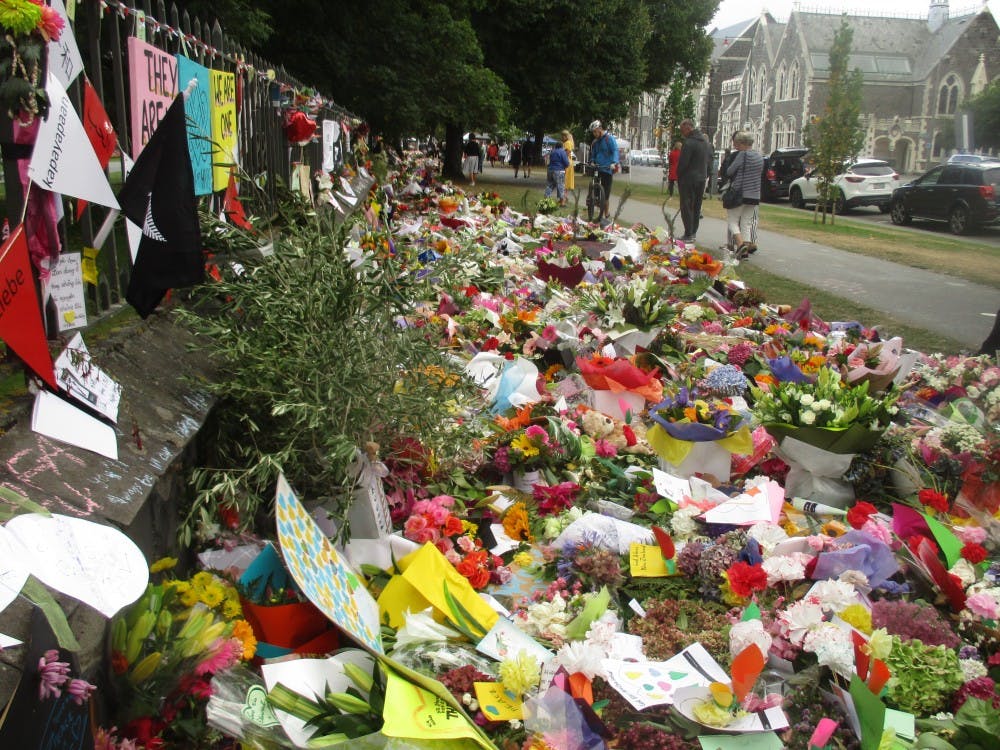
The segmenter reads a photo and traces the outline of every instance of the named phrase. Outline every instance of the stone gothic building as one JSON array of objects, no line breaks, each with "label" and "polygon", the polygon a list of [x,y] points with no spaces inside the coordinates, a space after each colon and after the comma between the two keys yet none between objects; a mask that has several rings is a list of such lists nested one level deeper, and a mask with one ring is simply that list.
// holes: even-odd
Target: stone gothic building
[{"label": "stone gothic building", "polygon": [[[854,31],[849,67],[862,69],[864,80],[861,120],[866,132],[861,155],[887,159],[902,173],[921,171],[948,157],[947,141],[962,101],[980,91],[1000,73],[1000,29],[988,8],[951,18],[947,0],[932,0],[927,18],[904,18],[849,15],[845,18]],[[841,18],[840,14],[792,10],[787,23],[779,23],[765,11],[758,19],[712,33],[715,43],[711,71],[698,95],[698,109],[702,130],[711,137],[717,150],[726,148],[733,133],[743,128],[755,136],[755,147],[766,154],[776,148],[802,145],[802,124],[823,111],[827,95],[829,51]]]}]

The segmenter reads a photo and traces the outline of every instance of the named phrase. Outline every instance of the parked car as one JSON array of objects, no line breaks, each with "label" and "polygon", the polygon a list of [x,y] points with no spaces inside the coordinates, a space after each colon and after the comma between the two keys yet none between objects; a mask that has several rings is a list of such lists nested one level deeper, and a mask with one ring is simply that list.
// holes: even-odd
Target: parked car
[{"label": "parked car", "polygon": [[[838,213],[843,213],[849,209],[860,206],[876,206],[884,213],[888,211],[896,181],[900,179],[899,175],[888,162],[874,159],[858,159],[846,167],[833,181],[833,208]],[[792,181],[789,187],[789,199],[793,207],[800,208],[817,201],[818,195],[818,179],[814,169]]]},{"label": "parked car", "polygon": [[809,151],[805,148],[781,148],[774,151],[764,159],[764,164],[761,176],[761,200],[769,202],[775,201],[780,198],[788,197],[790,184],[806,172],[803,158]]},{"label": "parked car", "polygon": [[657,148],[647,148],[641,150],[641,161],[637,162],[645,166],[653,166],[658,167],[662,166],[662,156]]},{"label": "parked car", "polygon": [[894,224],[902,225],[909,224],[914,217],[948,222],[949,228],[954,234],[965,234],[979,227],[1000,224],[1000,162],[983,162],[979,163],[957,163],[934,167],[917,179],[898,188],[892,193],[891,218]]},{"label": "parked car", "polygon": [[969,163],[974,164],[986,162],[1000,162],[1000,157],[987,155],[959,153],[950,156],[947,162],[948,164],[965,163]]}]

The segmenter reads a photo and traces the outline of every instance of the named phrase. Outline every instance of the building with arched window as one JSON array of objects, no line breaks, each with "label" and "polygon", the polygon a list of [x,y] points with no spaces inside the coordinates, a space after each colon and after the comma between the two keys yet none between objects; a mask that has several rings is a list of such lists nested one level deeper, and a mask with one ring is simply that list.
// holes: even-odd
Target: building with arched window
[{"label": "building with arched window", "polygon": [[712,137],[716,148],[725,149],[734,128],[751,131],[760,150],[802,146],[802,124],[822,113],[827,97],[830,46],[843,16],[854,31],[849,65],[862,71],[864,78],[861,124],[865,129],[865,140],[861,155],[886,158],[901,172],[918,172],[944,159],[955,150],[953,121],[966,98],[1000,76],[1000,29],[989,8],[951,17],[948,0],[931,0],[927,18],[879,17],[793,10],[785,23],[764,12],[756,19],[711,33],[716,43],[709,75],[698,100],[715,102],[711,112],[701,110],[702,130]]}]

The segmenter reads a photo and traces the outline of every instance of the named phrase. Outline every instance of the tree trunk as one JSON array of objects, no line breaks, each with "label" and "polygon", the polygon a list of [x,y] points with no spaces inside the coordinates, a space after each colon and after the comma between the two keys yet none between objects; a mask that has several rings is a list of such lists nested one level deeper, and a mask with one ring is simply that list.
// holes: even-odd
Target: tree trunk
[{"label": "tree trunk", "polygon": [[462,178],[462,166],[463,128],[462,124],[447,124],[445,128],[445,139],[443,169],[443,176],[455,180]]}]

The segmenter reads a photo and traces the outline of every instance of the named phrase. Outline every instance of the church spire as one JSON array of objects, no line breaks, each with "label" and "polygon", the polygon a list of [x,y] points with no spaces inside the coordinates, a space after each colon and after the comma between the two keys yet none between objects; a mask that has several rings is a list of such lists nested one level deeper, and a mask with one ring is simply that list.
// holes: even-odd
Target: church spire
[{"label": "church spire", "polygon": [[948,0],[930,0],[930,4],[928,16],[928,27],[932,33],[937,31],[949,20],[949,5]]}]

